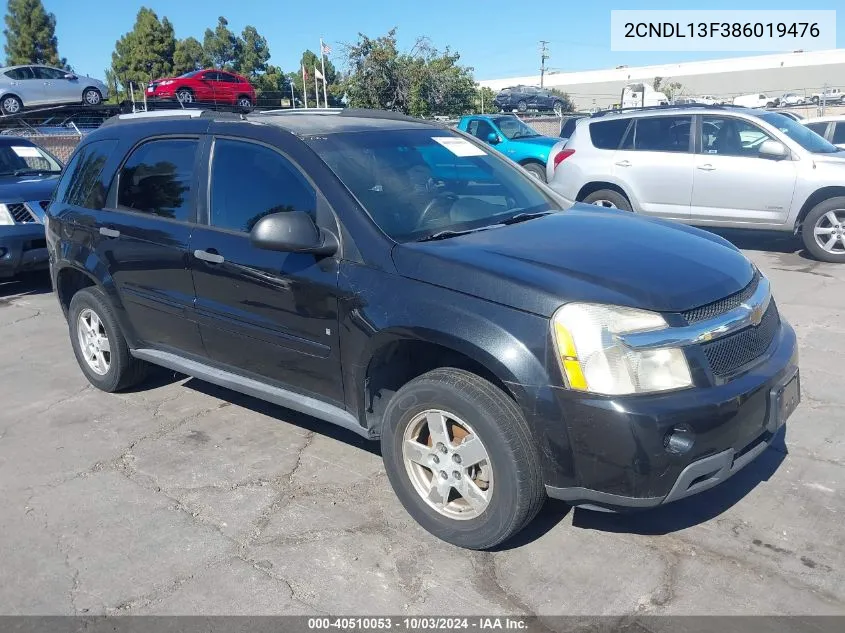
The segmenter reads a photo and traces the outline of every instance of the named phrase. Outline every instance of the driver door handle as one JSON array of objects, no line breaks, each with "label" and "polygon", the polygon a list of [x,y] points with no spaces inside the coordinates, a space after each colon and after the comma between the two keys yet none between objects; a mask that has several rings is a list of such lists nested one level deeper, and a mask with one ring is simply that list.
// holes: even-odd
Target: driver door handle
[{"label": "driver door handle", "polygon": [[220,264],[224,262],[225,258],[221,255],[215,252],[211,252],[197,249],[193,253],[196,258],[210,263],[216,264]]},{"label": "driver door handle", "polygon": [[617,166],[624,167],[629,167],[631,166],[631,162],[627,160],[623,160],[615,163]]},{"label": "driver door handle", "polygon": [[697,169],[705,171],[712,171],[716,169],[715,167],[708,163],[708,164],[699,165],[698,164]]}]

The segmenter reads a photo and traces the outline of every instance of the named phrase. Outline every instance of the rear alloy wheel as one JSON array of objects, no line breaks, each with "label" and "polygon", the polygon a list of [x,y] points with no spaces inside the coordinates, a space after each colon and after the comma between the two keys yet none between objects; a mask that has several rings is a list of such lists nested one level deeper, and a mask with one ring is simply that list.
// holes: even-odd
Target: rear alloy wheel
[{"label": "rear alloy wheel", "polygon": [[802,224],[802,239],[806,249],[815,258],[821,261],[836,263],[845,263],[845,197],[835,197],[818,204],[809,212]]},{"label": "rear alloy wheel", "polygon": [[87,88],[83,93],[83,104],[91,106],[95,106],[99,105],[102,101],[102,95],[98,89],[94,88]]},{"label": "rear alloy wheel", "polygon": [[528,163],[523,165],[524,169],[526,169],[532,176],[545,183],[546,181],[546,172],[545,167],[536,163]]},{"label": "rear alloy wheel", "polygon": [[181,88],[176,93],[176,97],[179,102],[183,104],[190,104],[194,102],[194,96],[191,90],[186,88]]},{"label": "rear alloy wheel", "polygon": [[238,107],[248,112],[252,109],[253,105],[251,100],[247,97],[239,97],[237,103]]},{"label": "rear alloy wheel", "polygon": [[71,301],[68,313],[68,322],[72,347],[79,365],[89,382],[99,389],[108,392],[113,392],[130,387],[142,381],[146,375],[148,367],[146,363],[132,357],[107,297],[100,289],[93,287],[80,290],[74,295]]},{"label": "rear alloy wheel", "polygon": [[22,111],[23,107],[21,100],[17,97],[9,94],[8,96],[4,97],[0,106],[3,114],[7,115],[16,114]]},{"label": "rear alloy wheel", "polygon": [[560,117],[563,113],[563,109],[564,105],[562,101],[556,100],[553,105],[553,110],[556,115]]},{"label": "rear alloy wheel", "polygon": [[545,494],[536,448],[524,417],[514,401],[494,385],[475,374],[454,368],[441,368],[429,372],[407,383],[391,399],[385,412],[381,443],[386,472],[394,490],[404,507],[423,528],[444,541],[469,549],[488,549],[512,537],[530,522],[543,505]]},{"label": "rear alloy wheel", "polygon": [[526,101],[523,100],[519,100],[517,104],[517,110],[522,113],[526,112],[527,110],[527,105]]},{"label": "rear alloy wheel", "polygon": [[607,189],[593,192],[582,201],[586,203],[610,209],[616,209],[624,211],[633,211],[630,203],[623,195],[613,190]]}]

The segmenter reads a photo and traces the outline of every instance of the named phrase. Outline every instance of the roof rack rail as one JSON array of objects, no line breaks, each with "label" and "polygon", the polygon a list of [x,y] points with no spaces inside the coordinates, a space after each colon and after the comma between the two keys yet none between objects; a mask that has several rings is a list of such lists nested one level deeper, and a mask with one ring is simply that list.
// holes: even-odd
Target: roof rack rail
[{"label": "roof rack rail", "polygon": [[591,118],[601,117],[610,114],[631,112],[663,110],[688,109],[748,109],[743,106],[730,104],[710,105],[698,103],[688,103],[684,104],[670,104],[610,109],[601,110],[591,114]]},{"label": "roof rack rail", "polygon": [[104,122],[101,127],[115,124],[126,121],[133,121],[149,119],[166,118],[188,118],[192,119],[199,118],[217,118],[229,120],[244,120],[244,116],[233,112],[197,109],[185,108],[173,108],[171,109],[159,109],[120,114],[112,117]]},{"label": "roof rack rail", "polygon": [[262,115],[283,116],[295,116],[316,115],[320,116],[331,115],[346,117],[352,117],[365,118],[428,123],[433,124],[438,122],[410,116],[396,111],[376,109],[360,108],[300,108],[298,109],[266,110],[261,112]]}]

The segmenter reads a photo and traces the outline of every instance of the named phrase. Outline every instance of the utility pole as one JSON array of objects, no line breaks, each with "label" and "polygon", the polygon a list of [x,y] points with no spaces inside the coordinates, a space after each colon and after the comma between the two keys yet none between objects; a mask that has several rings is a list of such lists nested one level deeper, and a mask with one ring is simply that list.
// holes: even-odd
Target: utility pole
[{"label": "utility pole", "polygon": [[549,59],[547,44],[550,42],[545,40],[540,40],[541,67],[540,70],[540,87],[543,88],[544,86],[544,77],[546,68],[545,65],[546,60]]}]

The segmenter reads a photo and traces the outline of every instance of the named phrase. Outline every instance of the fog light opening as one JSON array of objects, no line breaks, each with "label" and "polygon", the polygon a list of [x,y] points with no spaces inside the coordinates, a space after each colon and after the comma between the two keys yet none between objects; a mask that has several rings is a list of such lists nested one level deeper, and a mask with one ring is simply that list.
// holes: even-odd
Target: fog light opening
[{"label": "fog light opening", "polygon": [[684,454],[688,452],[692,449],[695,442],[695,433],[687,424],[681,424],[673,427],[664,437],[664,446],[667,451],[674,454]]}]

